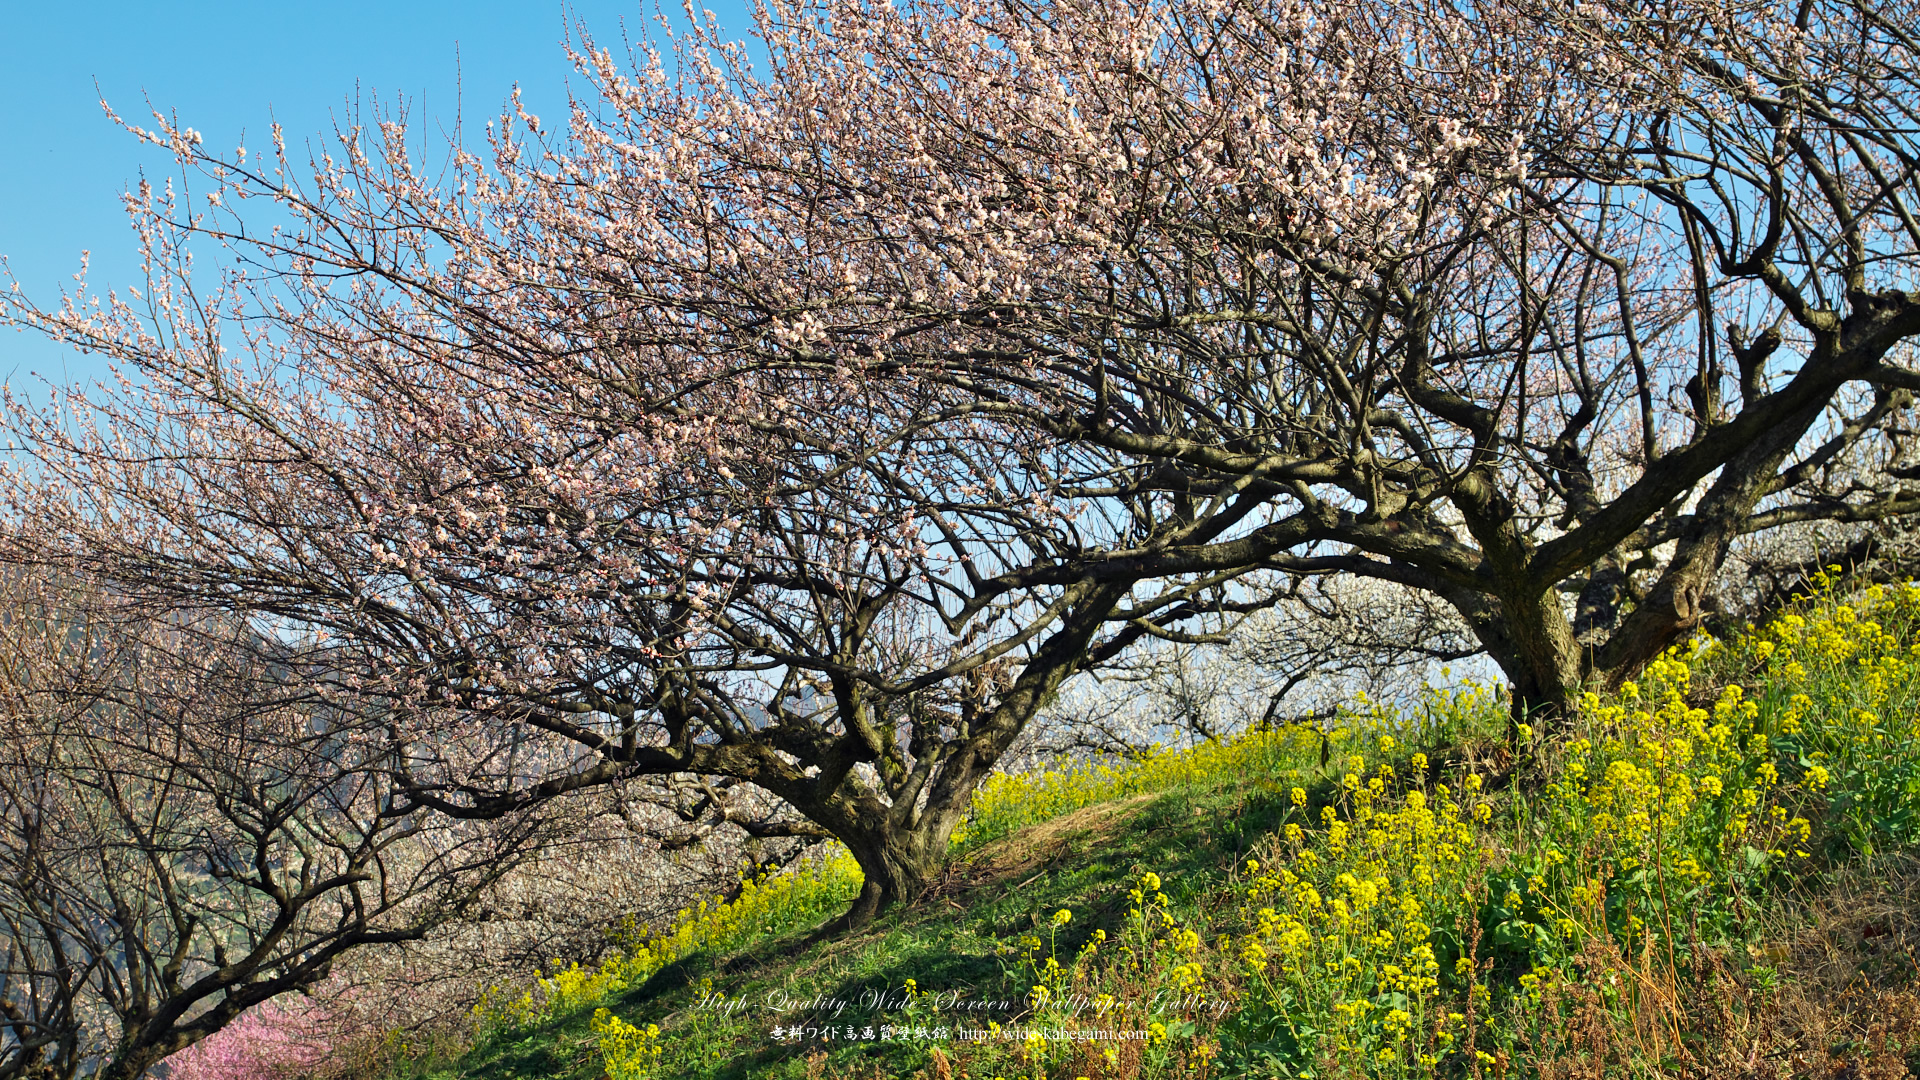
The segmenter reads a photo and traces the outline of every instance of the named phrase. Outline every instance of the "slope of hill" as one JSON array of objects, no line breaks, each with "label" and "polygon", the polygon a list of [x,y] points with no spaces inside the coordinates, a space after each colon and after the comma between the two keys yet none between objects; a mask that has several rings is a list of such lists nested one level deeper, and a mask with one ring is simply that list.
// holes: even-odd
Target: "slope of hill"
[{"label": "slope of hill", "polygon": [[1814,596],[1761,631],[1727,642],[1702,639],[1655,662],[1640,683],[1589,698],[1570,732],[1506,731],[1504,701],[1473,685],[1438,691],[1405,713],[1359,703],[1336,731],[1270,730],[1129,765],[997,778],[983,793],[943,882],[924,900],[846,938],[815,942],[808,931],[858,891],[858,870],[842,855],[751,884],[733,903],[686,912],[670,933],[632,943],[601,969],[545,972],[534,991],[485,1003],[476,1042],[459,1059],[411,1062],[395,1075],[450,1080],[831,1077],[990,1078],[1448,1076],[1901,1076],[1920,1039],[1914,944],[1920,944],[1920,877],[1906,853],[1920,824],[1920,586]]}]

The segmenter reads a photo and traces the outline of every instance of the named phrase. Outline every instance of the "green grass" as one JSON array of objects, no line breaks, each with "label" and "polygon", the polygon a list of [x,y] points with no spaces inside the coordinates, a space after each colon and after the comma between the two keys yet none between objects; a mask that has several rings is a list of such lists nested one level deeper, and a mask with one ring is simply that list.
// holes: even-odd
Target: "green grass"
[{"label": "green grass", "polygon": [[[1318,767],[1322,743],[1318,734],[1282,732],[1222,765],[1171,752],[1130,771],[1075,770],[1026,778],[1036,797],[1025,808],[1002,791],[995,799],[992,829],[975,831],[961,846],[934,896],[916,906],[889,910],[864,931],[831,942],[807,944],[812,921],[805,917],[728,949],[701,949],[665,965],[639,986],[604,1000],[604,1007],[638,1025],[661,1024],[663,1051],[656,1075],[714,1078],[797,1077],[826,1074],[905,1076],[930,1067],[935,1046],[952,1053],[951,1042],[924,1041],[779,1045],[770,1037],[774,1015],[760,1007],[774,995],[851,1001],[838,1023],[879,1024],[916,1015],[859,1005],[862,992],[898,994],[910,978],[922,989],[994,1000],[1023,998],[1027,991],[1007,944],[1045,927],[1054,911],[1071,909],[1076,942],[1098,927],[1113,935],[1124,920],[1127,887],[1148,867],[1158,872],[1175,904],[1200,904],[1223,887],[1257,842],[1277,830],[1290,811],[1291,786],[1305,784],[1324,798],[1334,787],[1335,773]],[[576,1007],[521,1023],[496,1024],[458,1061],[404,1070],[397,1075],[442,1080],[596,1080],[606,1074],[592,1029],[592,1007]],[[1481,709],[1426,717],[1416,728],[1429,738],[1493,737],[1504,721],[1496,711]],[[737,1013],[694,1006],[714,991],[749,1005]],[[783,1026],[807,1018],[824,1021],[824,1009],[781,1012]],[[1364,717],[1334,745],[1361,744]],[[1365,740],[1364,756],[1380,758],[1377,740]]]},{"label": "green grass", "polygon": [[[990,845],[954,867],[940,898],[884,914],[866,932],[805,948],[803,929],[768,937],[732,954],[699,953],[661,970],[649,983],[609,1003],[611,1010],[644,1023],[664,1021],[673,1050],[661,1074],[726,1078],[807,1076],[803,1054],[770,1041],[771,1022],[761,1010],[732,1018],[691,1008],[706,987],[758,1004],[770,993],[855,1000],[868,988],[898,991],[911,978],[921,987],[965,991],[977,997],[1019,997],[1024,990],[1008,977],[1001,943],[1039,927],[1052,912],[1067,907],[1086,914],[1085,928],[1116,925],[1122,906],[1113,900],[1144,867],[1160,867],[1180,898],[1202,896],[1277,817],[1277,795],[1218,787],[1149,795],[1104,815],[1080,811],[1068,822]],[[589,1013],[582,1011],[514,1032],[499,1032],[484,1040],[452,1068],[429,1075],[490,1080],[594,1079],[605,1074],[588,1029]],[[930,1064],[929,1044],[836,1044],[826,1058],[836,1071],[906,1076]],[[855,1005],[844,1016],[865,1026],[883,1014]],[[785,1013],[789,1023],[807,1012]]]},{"label": "green grass", "polygon": [[[986,790],[940,886],[917,906],[892,909],[859,934],[813,943],[808,931],[851,898],[858,876],[843,859],[762,884],[734,906],[698,910],[599,972],[551,973],[532,994],[490,1002],[478,1038],[461,1057],[400,1066],[395,1076],[459,1080],[922,1076],[944,1078],[1716,1075],[1758,1054],[1797,1075],[1850,1075],[1871,1061],[1889,1069],[1920,1045],[1920,1002],[1907,985],[1914,967],[1863,954],[1852,968],[1833,962],[1831,896],[1867,912],[1899,882],[1920,801],[1920,588],[1821,597],[1765,633],[1673,652],[1620,695],[1590,698],[1572,731],[1521,746],[1527,765],[1509,774],[1503,703],[1477,688],[1437,693],[1410,714],[1365,706],[1325,743],[1314,731],[1264,732],[1111,770],[1081,768],[998,780]],[[984,1027],[986,1021],[1153,1031],[1151,1040],[1121,1044],[962,1042],[952,1038],[776,1042],[774,1027]],[[940,995],[1011,1005],[985,1014],[955,1008]],[[1104,994],[1115,1003],[1106,1013],[1074,1007]],[[1806,960],[1817,938],[1827,959]]]}]

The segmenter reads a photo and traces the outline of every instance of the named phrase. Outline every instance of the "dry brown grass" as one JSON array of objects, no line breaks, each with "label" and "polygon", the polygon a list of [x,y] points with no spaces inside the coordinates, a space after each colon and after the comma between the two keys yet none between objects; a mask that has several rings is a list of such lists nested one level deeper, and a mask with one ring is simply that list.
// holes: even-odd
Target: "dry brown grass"
[{"label": "dry brown grass", "polygon": [[1527,1026],[1535,1033],[1523,1067],[1547,1080],[1599,1080],[1604,1077],[1736,1078],[1740,1080],[1893,1080],[1911,1075],[1909,1063],[1920,1063],[1920,861],[1903,859],[1845,871],[1819,890],[1784,906],[1770,917],[1778,932],[1746,956],[1699,947],[1680,951],[1678,966],[1655,949],[1630,957],[1606,941],[1591,942],[1575,963],[1578,978],[1550,985]]},{"label": "dry brown grass", "polygon": [[1835,875],[1816,893],[1796,899],[1776,912],[1769,945],[1756,960],[1776,967],[1807,987],[1831,995],[1862,985],[1883,988],[1920,984],[1920,866],[1920,858],[1903,856],[1879,859],[1870,865],[1844,869]]},{"label": "dry brown grass", "polygon": [[1018,885],[1047,867],[1076,858],[1126,826],[1136,813],[1159,795],[1144,793],[1115,801],[1089,806],[1022,829],[948,865],[930,897],[941,899],[984,888]]}]

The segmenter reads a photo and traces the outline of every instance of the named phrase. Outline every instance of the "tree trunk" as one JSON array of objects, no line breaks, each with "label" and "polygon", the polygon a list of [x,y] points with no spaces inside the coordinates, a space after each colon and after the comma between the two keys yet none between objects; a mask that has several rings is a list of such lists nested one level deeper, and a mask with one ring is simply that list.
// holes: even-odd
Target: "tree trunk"
[{"label": "tree trunk", "polygon": [[912,903],[925,892],[946,860],[952,833],[966,814],[973,793],[1046,700],[1087,661],[1090,643],[1110,612],[1130,593],[1131,582],[1122,580],[1078,587],[1082,594],[1068,618],[1029,658],[1012,684],[983,714],[966,723],[962,737],[926,749],[933,757],[919,780],[898,789],[890,801],[871,790],[849,790],[842,785],[861,783],[848,772],[827,800],[809,799],[807,790],[793,786],[773,789],[845,844],[861,867],[866,882],[850,910],[820,929],[820,938],[866,927],[882,911],[897,903]]},{"label": "tree trunk", "polygon": [[1572,625],[1553,590],[1539,595],[1502,598],[1462,591],[1447,593],[1447,598],[1463,616],[1509,682],[1511,694],[1510,726],[1525,723],[1544,732],[1564,725],[1570,717],[1582,685],[1582,653]]},{"label": "tree trunk", "polygon": [[1502,602],[1507,614],[1506,624],[1512,655],[1501,662],[1512,687],[1511,724],[1529,724],[1540,731],[1561,727],[1570,720],[1582,683],[1580,648],[1571,623],[1560,604],[1558,594],[1550,590],[1541,595]]},{"label": "tree trunk", "polygon": [[93,1075],[96,1080],[139,1080],[147,1075],[148,1070],[167,1056],[150,1047],[124,1048],[106,1065]]},{"label": "tree trunk", "polygon": [[943,866],[953,831],[965,814],[965,800],[956,805],[922,807],[913,823],[893,821],[891,812],[869,828],[834,830],[859,865],[865,878],[861,892],[847,912],[822,928],[819,936],[826,937],[867,927],[879,913],[897,904],[911,904],[926,892]]}]

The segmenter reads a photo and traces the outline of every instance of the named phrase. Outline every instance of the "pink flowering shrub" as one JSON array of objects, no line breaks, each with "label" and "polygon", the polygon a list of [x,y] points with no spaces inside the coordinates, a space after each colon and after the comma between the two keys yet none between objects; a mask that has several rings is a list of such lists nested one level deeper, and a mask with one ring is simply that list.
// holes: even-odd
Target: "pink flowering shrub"
[{"label": "pink flowering shrub", "polygon": [[168,1058],[169,1080],[291,1080],[312,1075],[336,1058],[336,1044],[351,1039],[357,1030],[339,1006],[314,998],[292,995],[283,1001],[270,1001],[247,1012],[210,1037]]}]

